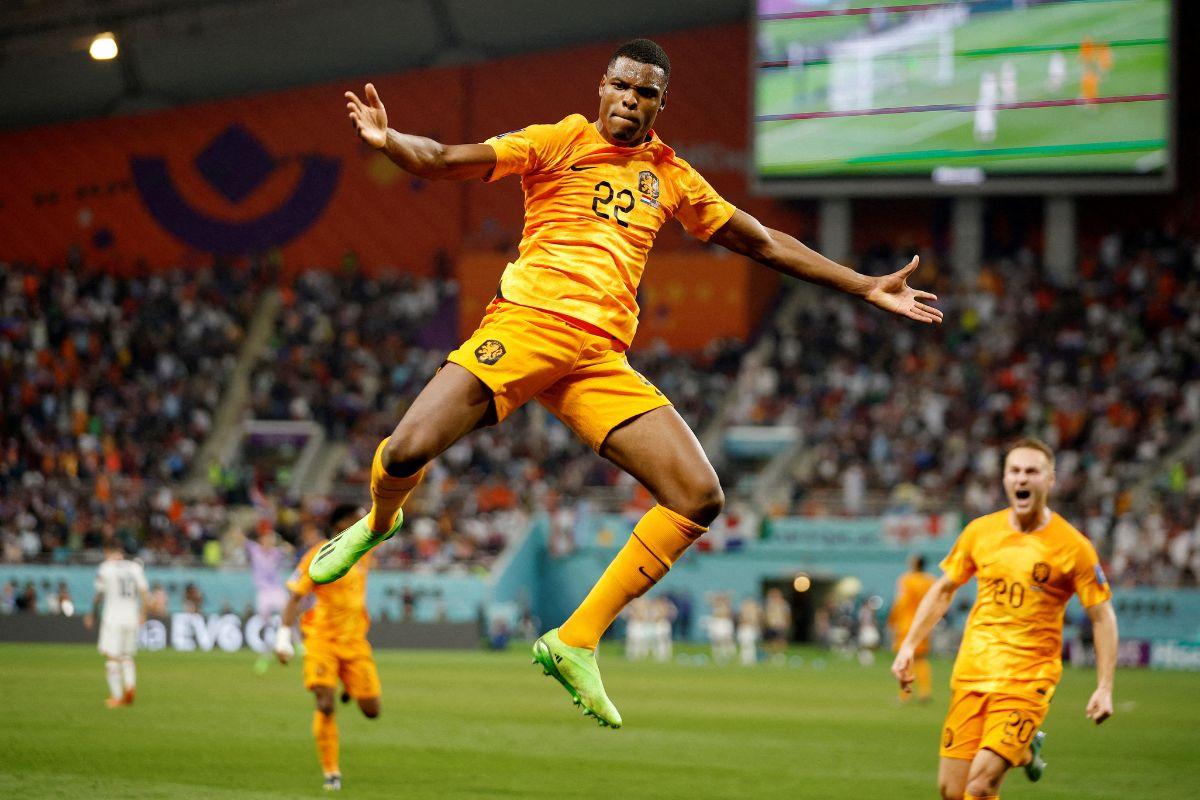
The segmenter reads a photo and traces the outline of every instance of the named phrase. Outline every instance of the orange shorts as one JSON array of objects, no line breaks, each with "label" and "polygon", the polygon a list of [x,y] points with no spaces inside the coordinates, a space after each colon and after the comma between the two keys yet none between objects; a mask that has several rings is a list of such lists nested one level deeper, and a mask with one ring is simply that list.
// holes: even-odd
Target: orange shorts
[{"label": "orange shorts", "polygon": [[972,759],[980,749],[988,749],[1005,759],[1011,765],[1021,764],[1026,759],[1029,743],[1044,721],[1049,705],[1049,696],[978,692],[955,689],[944,725],[940,755],[945,758]]},{"label": "orange shorts", "polygon": [[585,329],[548,312],[494,299],[475,333],[446,359],[469,370],[493,392],[498,423],[530,399],[536,399],[597,452],[609,433],[621,423],[655,408],[670,405],[668,398],[628,364],[623,345],[613,338]]},{"label": "orange shorts", "polygon": [[330,687],[336,689],[339,680],[351,696],[357,698],[380,697],[381,686],[370,645],[366,640],[359,640],[346,642],[309,639],[305,641],[303,676],[306,691],[318,687]]}]

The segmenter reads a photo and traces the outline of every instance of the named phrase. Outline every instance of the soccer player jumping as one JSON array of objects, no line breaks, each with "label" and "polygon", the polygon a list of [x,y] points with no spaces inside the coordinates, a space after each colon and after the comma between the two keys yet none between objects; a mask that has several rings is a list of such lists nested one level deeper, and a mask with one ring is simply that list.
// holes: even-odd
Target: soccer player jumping
[{"label": "soccer player jumping", "polygon": [[1023,764],[1030,780],[1038,781],[1046,764],[1040,755],[1044,734],[1039,731],[1062,673],[1061,654],[1064,611],[1072,595],[1077,593],[1094,627],[1097,685],[1084,711],[1097,725],[1113,714],[1112,692],[1118,642],[1117,620],[1111,605],[1111,592],[1091,542],[1046,505],[1054,480],[1054,455],[1048,445],[1032,437],[1016,441],[1005,458],[1003,481],[1010,507],[974,520],[966,526],[941,566],[943,574],[924,596],[891,668],[905,691],[912,685],[917,647],[947,611],[958,588],[974,574],[978,581],[977,599],[969,617],[952,674],[952,700],[942,736],[939,787],[945,800],[996,800],[1006,771]]},{"label": "soccer player jumping", "polygon": [[472,429],[500,422],[529,399],[536,399],[601,455],[639,480],[657,500],[580,606],[561,627],[548,632],[535,643],[534,656],[600,724],[619,727],[622,719],[604,691],[594,652],[601,637],[624,606],[657,583],[722,510],[723,496],[717,476],[695,437],[664,395],[630,367],[625,354],[637,327],[636,293],[655,234],[673,216],[693,235],[754,259],[784,274],[844,291],[886,310],[927,324],[941,321],[942,313],[928,303],[937,297],[906,285],[919,260],[888,276],[869,277],[828,260],[786,234],[767,228],[723,199],[651,129],[664,106],[671,68],[664,50],[649,40],[634,40],[615,50],[598,85],[599,115],[593,122],[579,115],[498,135],[480,144],[449,145],[391,130],[383,103],[372,84],[365,87],[365,100],[346,92],[348,114],[359,137],[408,172],[423,178],[496,180],[519,174],[525,195],[525,226],[517,260],[509,265],[477,331],[449,357],[376,452],[371,470],[371,512],[332,540],[313,561],[309,573],[317,584],[336,580],[367,550],[394,535],[402,523],[401,507],[420,479],[425,465]]}]

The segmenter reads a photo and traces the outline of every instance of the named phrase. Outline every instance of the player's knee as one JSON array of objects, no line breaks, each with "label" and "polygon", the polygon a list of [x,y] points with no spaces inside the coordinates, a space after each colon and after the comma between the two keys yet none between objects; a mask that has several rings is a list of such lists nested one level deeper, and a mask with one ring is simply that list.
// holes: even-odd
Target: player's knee
[{"label": "player's knee", "polygon": [[1000,783],[999,779],[988,775],[976,775],[969,778],[966,787],[966,793],[980,797],[997,795],[999,791],[999,787]]},{"label": "player's knee", "polygon": [[359,701],[359,707],[364,716],[370,719],[374,719],[380,716],[381,712],[381,705],[378,698],[367,698]]},{"label": "player's knee", "polygon": [[381,457],[385,470],[392,476],[403,477],[412,476],[438,455],[436,442],[431,434],[423,431],[417,426],[409,425],[403,419],[384,446]]},{"label": "player's knee", "polygon": [[316,707],[319,712],[327,716],[332,716],[335,711],[335,704],[332,694],[319,693],[316,697]]},{"label": "player's knee", "polygon": [[685,504],[685,509],[678,511],[689,519],[703,526],[709,526],[719,515],[723,508],[725,499],[722,488],[714,477],[713,481],[702,483],[692,488]]},{"label": "player's knee", "polygon": [[939,790],[942,800],[962,800],[963,794],[963,787],[960,785],[955,785],[948,781],[943,780],[939,782]]}]

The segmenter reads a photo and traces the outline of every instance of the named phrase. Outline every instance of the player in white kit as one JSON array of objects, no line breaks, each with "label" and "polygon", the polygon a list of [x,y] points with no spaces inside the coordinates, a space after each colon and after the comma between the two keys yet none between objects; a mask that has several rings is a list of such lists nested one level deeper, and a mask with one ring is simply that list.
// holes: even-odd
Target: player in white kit
[{"label": "player in white kit", "polygon": [[120,545],[110,542],[105,548],[105,559],[99,567],[95,583],[96,592],[91,613],[85,617],[85,626],[90,629],[94,626],[96,614],[100,613],[100,627],[98,650],[105,658],[106,673],[110,694],[106,701],[108,707],[113,708],[131,704],[135,698],[136,672],[133,659],[137,649],[138,633],[145,609],[149,603],[148,586],[142,566],[136,562],[126,559]]},{"label": "player in white kit", "polygon": [[989,143],[995,140],[997,124],[997,104],[999,89],[995,74],[991,72],[985,72],[981,79],[979,96],[974,113],[974,134],[977,141],[983,143]]}]

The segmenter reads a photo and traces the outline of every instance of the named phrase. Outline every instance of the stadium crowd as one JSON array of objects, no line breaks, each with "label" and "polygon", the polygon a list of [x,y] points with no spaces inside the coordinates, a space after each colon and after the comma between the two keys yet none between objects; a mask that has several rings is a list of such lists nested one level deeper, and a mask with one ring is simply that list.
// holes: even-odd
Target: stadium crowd
[{"label": "stadium crowd", "polygon": [[[807,515],[960,509],[971,516],[1001,505],[998,466],[1004,443],[1022,432],[1036,431],[1058,449],[1058,504],[1096,540],[1120,583],[1193,584],[1200,573],[1200,465],[1184,460],[1150,490],[1150,503],[1136,503],[1129,489],[1200,421],[1200,246],[1156,232],[1122,239],[1111,235],[1081,261],[1079,280],[1069,287],[1050,284],[1028,252],[988,262],[975,284],[964,289],[945,271],[930,270],[949,322],[931,330],[897,324],[861,305],[825,294],[767,329],[769,359],[746,363],[744,342],[718,340],[693,357],[681,358],[660,342],[639,342],[630,362],[668,395],[694,429],[702,432],[732,394],[731,422],[796,426],[804,436],[790,505],[774,512]],[[246,500],[245,492],[185,504],[178,490],[210,425],[264,284],[255,270],[213,268],[123,277],[72,265],[52,272],[8,265],[0,297],[0,490],[0,556],[6,561],[65,560],[115,537],[132,542],[149,561],[219,563],[233,551],[214,544],[227,526],[225,501]],[[282,306],[269,348],[254,368],[247,417],[314,421],[348,449],[335,481],[335,497],[363,500],[372,453],[458,340],[458,287],[446,278],[374,277],[351,269],[304,272],[282,286]],[[535,403],[498,425],[470,435],[434,463],[410,510],[409,534],[378,552],[381,566],[437,570],[488,567],[529,512],[545,509],[557,520],[597,495],[621,505],[647,502],[635,483],[594,454]],[[291,542],[318,518],[328,499],[271,497],[268,519]],[[878,273],[895,260],[879,248],[865,255],[862,268]],[[248,475],[251,495],[263,476]]]},{"label": "stadium crowd", "polygon": [[122,276],[91,269],[74,259],[62,269],[44,270],[11,263],[0,267],[0,457],[0,555],[4,561],[65,560],[81,550],[97,554],[105,542],[115,539],[139,543],[147,552],[168,559],[199,555],[207,541],[218,535],[225,515],[219,503],[184,503],[177,490],[212,423],[212,415],[237,356],[253,301],[254,271],[218,267]]},{"label": "stadium crowd", "polygon": [[[1047,281],[1029,252],[987,263],[974,286],[963,289],[943,273],[936,289],[948,323],[929,330],[898,325],[854,301],[822,296],[770,330],[772,356],[750,377],[733,416],[762,425],[792,424],[803,432],[805,454],[793,476],[792,514],[815,515],[960,508],[971,517],[1003,506],[999,469],[1005,443],[1028,431],[1044,437],[1057,451],[1056,507],[1080,524],[1112,562],[1117,580],[1129,583],[1195,583],[1200,572],[1200,473],[1194,464],[1178,464],[1168,485],[1157,487],[1147,509],[1139,508],[1130,489],[1184,437],[1200,429],[1200,244],[1153,232],[1124,238],[1112,234],[1082,261],[1076,285],[1059,287]],[[877,273],[896,260],[883,250],[870,254],[862,266]]]}]

